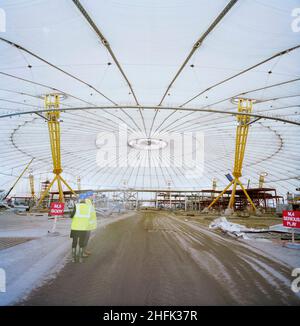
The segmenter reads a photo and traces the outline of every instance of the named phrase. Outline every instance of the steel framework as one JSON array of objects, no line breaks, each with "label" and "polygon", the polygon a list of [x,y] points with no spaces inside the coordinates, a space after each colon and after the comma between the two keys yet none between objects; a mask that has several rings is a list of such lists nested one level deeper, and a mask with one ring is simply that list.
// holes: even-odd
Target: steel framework
[{"label": "steel framework", "polygon": [[[238,115],[237,118],[236,141],[235,148],[235,156],[233,173],[233,179],[225,188],[211,203],[208,207],[208,209],[212,207],[223,195],[229,188],[233,185],[233,186],[229,203],[228,208],[233,209],[235,200],[235,196],[237,185],[239,185],[245,194],[246,197],[254,210],[255,212],[256,208],[249,195],[241,182],[239,178],[242,176],[242,169],[245,151],[247,140],[249,128],[250,120],[250,116],[246,115]],[[238,113],[252,113],[252,101],[247,99],[239,99],[238,104]]]},{"label": "steel framework", "polygon": [[61,163],[61,152],[60,129],[60,123],[59,116],[60,118],[59,104],[60,100],[59,98],[59,94],[47,94],[45,97],[45,105],[46,109],[52,109],[45,114],[48,120],[48,126],[50,142],[52,156],[53,166],[53,172],[55,175],[53,179],[45,190],[42,194],[37,204],[37,208],[39,206],[56,181],[58,186],[59,196],[59,200],[64,203],[64,196],[63,192],[62,183],[76,196],[76,194],[66,181],[62,178],[61,174],[63,170]]}]

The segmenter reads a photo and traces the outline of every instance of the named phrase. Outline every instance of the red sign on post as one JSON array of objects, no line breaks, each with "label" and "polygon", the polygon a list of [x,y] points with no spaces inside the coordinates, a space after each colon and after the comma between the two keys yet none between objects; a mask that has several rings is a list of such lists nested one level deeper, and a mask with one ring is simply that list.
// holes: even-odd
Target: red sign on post
[{"label": "red sign on post", "polygon": [[283,213],[283,226],[291,228],[300,228],[300,211],[292,211],[284,210]]},{"label": "red sign on post", "polygon": [[64,203],[56,202],[52,202],[50,205],[50,214],[48,215],[53,216],[63,216],[64,212]]}]

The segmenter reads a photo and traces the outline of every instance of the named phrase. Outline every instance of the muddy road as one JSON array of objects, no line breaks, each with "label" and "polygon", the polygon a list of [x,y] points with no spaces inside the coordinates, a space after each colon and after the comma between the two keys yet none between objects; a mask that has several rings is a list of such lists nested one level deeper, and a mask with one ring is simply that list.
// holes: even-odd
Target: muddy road
[{"label": "muddy road", "polygon": [[186,221],[165,212],[144,211],[126,219],[118,221],[98,230],[90,245],[93,255],[80,264],[68,263],[56,278],[33,292],[21,305],[213,305],[300,305],[300,300],[291,290],[291,268],[246,244],[233,239],[218,235],[194,221]]}]

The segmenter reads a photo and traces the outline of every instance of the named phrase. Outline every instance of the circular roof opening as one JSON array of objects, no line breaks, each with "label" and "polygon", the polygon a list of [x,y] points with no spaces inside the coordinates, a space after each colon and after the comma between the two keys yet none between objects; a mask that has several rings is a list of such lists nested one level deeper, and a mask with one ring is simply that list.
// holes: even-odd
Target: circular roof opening
[{"label": "circular roof opening", "polygon": [[128,141],[128,145],[132,148],[139,150],[157,150],[165,148],[167,146],[167,142],[161,139],[147,138],[136,138],[138,139],[133,139]]}]

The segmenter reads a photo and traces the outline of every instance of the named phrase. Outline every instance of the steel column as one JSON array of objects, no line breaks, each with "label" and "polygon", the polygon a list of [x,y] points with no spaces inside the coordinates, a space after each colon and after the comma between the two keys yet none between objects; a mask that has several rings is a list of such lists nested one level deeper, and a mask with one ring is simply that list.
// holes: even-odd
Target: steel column
[{"label": "steel column", "polygon": [[212,207],[215,203],[230,187],[233,183],[233,187],[228,207],[233,209],[234,208],[236,189],[238,183],[245,194],[246,197],[255,211],[255,206],[249,195],[246,190],[243,186],[239,179],[242,175],[242,169],[249,128],[249,125],[251,117],[247,113],[251,114],[252,110],[252,101],[248,99],[238,99],[238,113],[244,113],[245,115],[236,115],[238,126],[237,124],[236,132],[235,155],[233,173],[232,173],[234,178],[218,197],[208,206],[208,209]]},{"label": "steel column", "polygon": [[41,196],[37,204],[37,208],[39,206],[50,190],[55,182],[57,180],[57,184],[59,193],[59,201],[64,203],[64,197],[62,184],[64,184],[75,196],[76,194],[66,181],[62,178],[61,174],[63,170],[61,163],[61,149],[60,126],[60,114],[59,105],[60,103],[59,94],[47,94],[45,97],[45,109],[52,109],[45,114],[48,120],[48,127],[50,143],[53,165],[53,172],[55,176],[52,181]]}]

